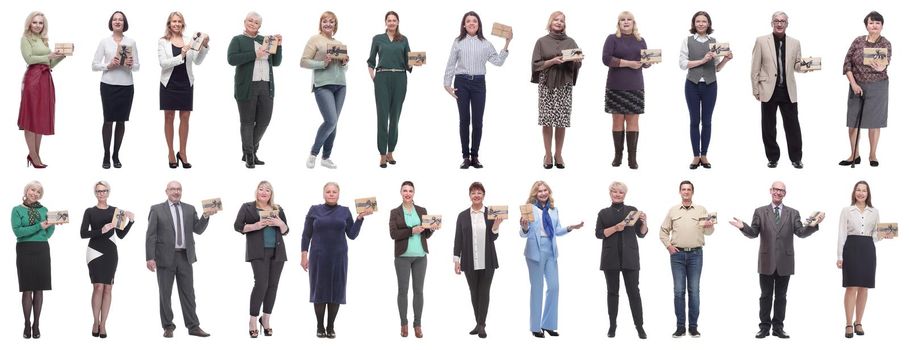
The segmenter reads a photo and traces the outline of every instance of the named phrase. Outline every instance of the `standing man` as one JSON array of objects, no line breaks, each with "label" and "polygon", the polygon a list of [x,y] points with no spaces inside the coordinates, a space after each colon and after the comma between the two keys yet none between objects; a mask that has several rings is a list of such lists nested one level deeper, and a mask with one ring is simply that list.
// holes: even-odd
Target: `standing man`
[{"label": "standing man", "polygon": [[680,183],[679,190],[682,202],[670,208],[660,228],[660,239],[669,252],[674,289],[674,303],[677,320],[677,328],[672,337],[677,338],[685,335],[685,299],[686,285],[688,290],[689,320],[688,333],[693,337],[700,337],[697,327],[700,301],[699,296],[699,285],[703,262],[703,253],[702,249],[705,243],[705,236],[714,233],[714,221],[709,218],[707,211],[703,206],[693,204],[692,200],[694,189],[693,185],[690,181],[686,180]]},{"label": "standing man", "polygon": [[181,307],[185,325],[189,330],[190,335],[208,338],[209,334],[202,330],[196,313],[192,265],[196,260],[193,233],[202,234],[207,227],[210,215],[215,213],[207,208],[200,219],[192,205],[181,202],[182,186],[178,181],[172,181],[166,186],[167,201],[154,205],[150,209],[146,241],[146,251],[147,267],[152,273],[156,271],[159,290],[160,316],[165,338],[172,338],[175,327],[173,320],[174,315],[171,306],[171,298],[174,280],[176,279]]},{"label": "standing man", "polygon": [[753,50],[751,72],[752,93],[761,103],[761,122],[763,143],[769,168],[776,168],[780,155],[780,149],[776,141],[776,110],[780,110],[787,142],[788,156],[794,168],[803,169],[802,156],[802,140],[798,116],[797,91],[794,71],[802,72],[799,64],[801,53],[799,41],[787,35],[788,15],[781,10],[773,14],[771,23],[772,34],[756,38]]},{"label": "standing man", "polygon": [[[758,269],[761,291],[759,316],[760,320],[760,329],[755,338],[764,338],[769,335],[771,326],[773,335],[785,339],[790,337],[783,329],[787,302],[786,297],[790,276],[794,274],[793,234],[803,239],[816,232],[824,218],[823,214],[818,214],[816,226],[802,226],[798,210],[783,206],[782,201],[786,194],[786,185],[779,181],[773,183],[770,192],[772,200],[770,205],[756,208],[750,227],[737,218],[729,222],[749,238],[756,238],[760,235],[760,246],[758,262]],[[770,318],[771,305],[773,309],[773,319]]]}]

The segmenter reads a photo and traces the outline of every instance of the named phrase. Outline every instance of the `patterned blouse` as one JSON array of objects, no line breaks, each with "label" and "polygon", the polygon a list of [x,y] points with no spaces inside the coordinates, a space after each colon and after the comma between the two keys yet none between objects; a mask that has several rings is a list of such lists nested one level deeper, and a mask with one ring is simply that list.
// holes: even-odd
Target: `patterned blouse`
[{"label": "patterned blouse", "polygon": [[[867,36],[863,35],[856,38],[850,46],[845,57],[843,68],[843,75],[851,71],[856,81],[862,83],[875,82],[889,79],[886,68],[880,72],[875,71],[870,65],[863,65],[863,48],[886,48],[890,57],[892,53],[891,43],[885,37],[881,36],[876,42],[872,43],[866,40]],[[888,63],[890,58],[888,57]]]}]

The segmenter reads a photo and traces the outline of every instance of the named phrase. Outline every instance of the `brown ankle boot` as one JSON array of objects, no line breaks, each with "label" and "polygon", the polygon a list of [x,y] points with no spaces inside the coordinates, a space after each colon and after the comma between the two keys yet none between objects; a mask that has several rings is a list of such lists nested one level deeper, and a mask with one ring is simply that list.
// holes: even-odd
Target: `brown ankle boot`
[{"label": "brown ankle boot", "polygon": [[636,160],[637,142],[638,144],[639,131],[628,131],[627,134],[628,158],[628,165],[630,169],[638,169],[638,164]]},{"label": "brown ankle boot", "polygon": [[615,155],[613,160],[611,164],[613,167],[617,167],[621,165],[622,161],[624,141],[625,137],[625,131],[612,131],[613,136]]}]

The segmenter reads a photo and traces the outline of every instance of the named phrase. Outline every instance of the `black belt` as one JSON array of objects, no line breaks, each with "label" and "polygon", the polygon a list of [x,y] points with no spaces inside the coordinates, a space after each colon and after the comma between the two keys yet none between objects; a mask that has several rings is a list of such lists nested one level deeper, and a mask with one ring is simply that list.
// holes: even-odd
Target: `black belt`
[{"label": "black belt", "polygon": [[695,251],[701,251],[702,249],[702,247],[697,247],[687,248],[675,247],[680,251],[690,252]]},{"label": "black belt", "polygon": [[469,80],[484,79],[485,77],[485,75],[475,75],[463,74],[459,74],[455,77]]}]

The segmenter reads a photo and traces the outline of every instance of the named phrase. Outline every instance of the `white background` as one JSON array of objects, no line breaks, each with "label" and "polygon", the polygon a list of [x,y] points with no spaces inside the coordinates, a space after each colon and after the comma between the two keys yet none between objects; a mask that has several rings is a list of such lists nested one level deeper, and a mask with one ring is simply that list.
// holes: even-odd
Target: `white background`
[{"label": "white background", "polygon": [[[22,340],[13,237],[0,241],[2,294],[0,327],[4,346],[48,348],[71,345],[108,347],[306,345],[341,347],[380,345],[402,348],[477,346],[482,348],[626,345],[717,347],[735,342],[738,346],[844,347],[851,343],[878,346],[898,341],[903,324],[906,255],[902,238],[878,244],[877,288],[871,291],[865,321],[867,336],[844,341],[841,272],[835,267],[837,220],[856,180],[869,180],[882,221],[902,221],[901,150],[906,148],[900,32],[907,32],[894,4],[765,1],[744,3],[711,1],[647,2],[470,2],[381,1],[341,5],[227,1],[217,2],[30,1],[6,5],[7,54],[2,56],[1,108],[7,125],[0,130],[7,165],[1,192],[10,208],[18,203],[22,186],[33,179],[45,183],[44,204],[51,210],[69,210],[74,222],[57,228],[51,241],[54,289],[45,294],[41,341]],[[466,335],[474,324],[466,282],[452,271],[451,254],[454,219],[469,203],[467,188],[472,181],[482,181],[487,187],[487,204],[508,204],[515,213],[537,178],[550,182],[564,223],[585,222],[585,227],[559,239],[561,272],[561,338],[533,339],[528,333],[528,281],[516,219],[505,221],[497,244],[500,266],[493,283],[486,341]],[[164,185],[173,178],[183,182],[185,201],[199,206],[202,199],[221,196],[226,206],[197,241],[198,263],[194,265],[198,313],[209,340],[186,337],[175,295],[176,339],[161,339],[155,277],[143,265],[147,207],[165,200]],[[341,183],[343,203],[352,207],[354,197],[377,196],[380,212],[366,219],[359,239],[351,241],[348,298],[337,319],[338,340],[317,340],[307,277],[298,264],[297,248],[307,207],[321,202],[321,187],[327,180]],[[784,154],[778,169],[767,169],[760,137],[760,107],[749,91],[750,52],[755,37],[770,33],[771,13],[782,8],[790,15],[789,35],[801,40],[803,56],[823,56],[824,70],[798,76],[805,170],[794,170],[787,161],[782,124],[778,134]],[[785,204],[806,212],[823,209],[829,216],[814,236],[796,240],[796,275],[791,279],[786,329],[794,338],[754,340],[758,310],[757,241],[747,239],[726,223],[733,215],[749,221],[754,208],[769,203],[768,187],[779,178],[790,189]],[[897,63],[890,70],[892,95],[890,127],[883,130],[878,154],[882,167],[867,167],[867,143],[862,144],[863,163],[854,170],[835,165],[849,153],[845,124],[847,82],[840,69],[846,49],[855,37],[866,33],[861,20],[873,8],[885,15],[884,35],[896,45]],[[488,99],[481,156],[485,170],[460,170],[457,106],[440,86],[448,53],[463,13],[475,9],[484,21],[487,37],[500,50],[505,40],[488,35],[493,21],[513,25],[515,36],[504,67],[488,66]],[[612,168],[611,118],[602,111],[606,69],[599,57],[605,36],[614,32],[617,13],[632,10],[649,47],[663,49],[665,62],[646,70],[647,113],[641,117],[640,169]],[[628,183],[627,202],[649,213],[652,232],[640,242],[646,342],[638,341],[622,290],[617,338],[606,339],[605,281],[599,269],[600,241],[592,237],[597,211],[609,204],[607,185],[616,179]],[[272,122],[258,155],[269,164],[248,171],[239,160],[238,114],[233,96],[233,68],[225,62],[229,38],[242,32],[242,21],[250,9],[263,15],[262,34],[284,34],[284,64],[275,68],[276,96]],[[564,148],[565,170],[542,170],[536,85],[529,83],[531,49],[554,9],[567,13],[567,32],[588,54],[575,89],[572,125]],[[244,239],[231,228],[240,203],[252,200],[256,184],[264,178],[273,182],[277,202],[285,208],[291,232],[286,238],[290,248],[272,321],[276,336],[249,341],[246,330],[252,271],[244,259]],[[696,183],[695,201],[719,213],[721,224],[708,240],[701,287],[701,339],[670,339],[675,323],[669,256],[658,240],[658,226],[669,207],[678,202],[677,184],[685,178]],[[43,171],[21,167],[21,154],[28,154],[15,123],[24,63],[16,51],[26,14],[37,9],[47,14],[51,42],[75,42],[76,54],[56,66],[57,134],[44,139],[41,158],[51,166]],[[193,169],[168,169],[158,101],[159,69],[155,50],[170,11],[184,13],[188,32],[203,31],[211,35],[211,52],[196,69],[196,93],[188,153]],[[399,204],[398,186],[404,179],[416,182],[416,203],[444,216],[444,228],[432,237],[425,291],[424,340],[399,338],[392,242],[387,233],[387,212]],[[720,74],[710,159],[714,169],[687,170],[691,156],[683,88],[685,72],[678,68],[676,55],[695,11],[703,9],[711,13],[717,40],[730,43],[735,57]],[[376,168],[374,96],[365,65],[371,38],[384,30],[383,13],[395,9],[413,50],[428,51],[428,64],[411,73],[394,167]],[[321,118],[310,89],[311,73],[297,65],[307,38],[316,33],[319,14],[329,8],[339,16],[338,39],[348,45],[351,55],[346,104],[341,115],[333,158],[340,168],[306,170],[304,163]],[[110,35],[106,24],[112,11],[126,12],[131,28],[126,34],[137,41],[141,70],[134,73],[136,96],[121,155],[123,169],[101,170],[99,74],[89,68],[98,41]],[[106,341],[90,338],[90,288],[79,229],[82,210],[95,204],[91,184],[102,179],[112,183],[111,204],[135,212],[139,220],[119,246],[121,259]]]}]

